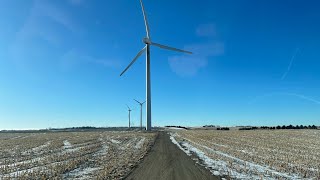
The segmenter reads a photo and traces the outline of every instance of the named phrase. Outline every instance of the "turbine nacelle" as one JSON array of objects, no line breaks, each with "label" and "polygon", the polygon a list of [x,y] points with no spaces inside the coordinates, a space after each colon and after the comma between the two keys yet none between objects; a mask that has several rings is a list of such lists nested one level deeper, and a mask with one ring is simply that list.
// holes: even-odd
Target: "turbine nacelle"
[{"label": "turbine nacelle", "polygon": [[150,44],[148,45],[152,44],[152,43],[149,38],[145,37],[144,39],[143,37],[143,42],[146,44]]}]

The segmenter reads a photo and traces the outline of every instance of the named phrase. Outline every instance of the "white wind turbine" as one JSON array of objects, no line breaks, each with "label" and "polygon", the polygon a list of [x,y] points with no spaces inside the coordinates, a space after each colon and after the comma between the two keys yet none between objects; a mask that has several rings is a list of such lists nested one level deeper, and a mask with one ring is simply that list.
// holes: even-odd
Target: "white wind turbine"
[{"label": "white wind turbine", "polygon": [[192,52],[186,51],[171,47],[152,42],[151,40],[149,27],[147,19],[146,14],[142,0],[140,0],[140,2],[144,19],[146,29],[146,33],[147,37],[143,38],[143,42],[146,44],[144,48],[138,52],[138,53],[132,61],[124,70],[120,75],[121,76],[131,67],[138,58],[139,57],[146,51],[146,130],[149,131],[151,130],[151,88],[150,69],[150,45],[153,45],[159,47],[163,49],[175,51],[192,54]]},{"label": "white wind turbine", "polygon": [[127,104],[128,112],[129,124],[128,123],[129,127],[129,130],[131,128],[130,121],[131,113],[132,109],[130,109],[130,108]]},{"label": "white wind turbine", "polygon": [[142,131],[142,108],[143,104],[147,101],[142,102],[142,103],[135,99],[134,99],[139,105],[140,103],[140,128]]}]

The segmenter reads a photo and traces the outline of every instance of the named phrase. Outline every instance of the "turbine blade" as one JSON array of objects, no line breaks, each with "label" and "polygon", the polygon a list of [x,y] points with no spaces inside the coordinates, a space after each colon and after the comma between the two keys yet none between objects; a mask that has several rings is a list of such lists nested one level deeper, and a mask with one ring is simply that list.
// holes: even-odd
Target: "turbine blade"
[{"label": "turbine blade", "polygon": [[144,18],[145,25],[146,29],[147,36],[150,40],[151,39],[150,36],[149,25],[147,19],[145,10],[142,0],[140,0],[140,3],[141,5]]},{"label": "turbine blade", "polygon": [[193,53],[189,51],[182,50],[175,48],[163,45],[156,43],[151,43],[151,45],[154,45],[164,49],[175,51],[180,52],[191,54]]},{"label": "turbine blade", "polygon": [[130,110],[129,106],[126,104],[126,105],[128,109],[129,110]]},{"label": "turbine blade", "polygon": [[121,77],[131,66],[142,54],[146,49],[146,46],[141,50],[140,51],[132,61],[125,69],[120,75]]},{"label": "turbine blade", "polygon": [[134,99],[137,103],[141,104],[138,100]]},{"label": "turbine blade", "polygon": [[147,101],[145,101],[141,104],[143,104]]}]

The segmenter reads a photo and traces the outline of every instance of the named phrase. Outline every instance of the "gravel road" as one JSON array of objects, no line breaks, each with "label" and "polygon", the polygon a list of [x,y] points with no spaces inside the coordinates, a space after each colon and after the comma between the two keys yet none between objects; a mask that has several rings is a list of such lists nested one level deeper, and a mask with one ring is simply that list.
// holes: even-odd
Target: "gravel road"
[{"label": "gravel road", "polygon": [[125,179],[132,180],[194,180],[217,180],[222,178],[214,176],[209,172],[210,171],[199,165],[182,151],[174,144],[171,141],[168,134],[165,132],[159,132],[159,135],[154,145],[147,156],[144,159]]}]

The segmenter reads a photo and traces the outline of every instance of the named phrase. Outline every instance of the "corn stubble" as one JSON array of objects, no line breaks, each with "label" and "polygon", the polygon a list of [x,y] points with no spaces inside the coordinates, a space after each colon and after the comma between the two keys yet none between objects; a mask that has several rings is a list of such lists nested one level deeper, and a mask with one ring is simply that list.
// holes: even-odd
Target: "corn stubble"
[{"label": "corn stubble", "polygon": [[76,178],[93,179],[121,179],[140,161],[154,142],[156,134],[152,133],[124,132],[112,131],[114,132],[107,131],[103,132],[73,132],[39,133],[21,133],[1,134],[0,139],[0,179],[55,179],[68,178],[72,179]]},{"label": "corn stubble", "polygon": [[225,169],[216,169],[216,171],[223,171],[225,172],[219,173],[235,179],[242,177],[238,175],[244,174],[248,177],[261,177],[261,179],[271,178],[272,179],[288,179],[288,177],[320,179],[320,130],[274,130],[240,131],[192,130],[186,131],[176,131],[175,137],[181,144],[188,143],[206,154],[209,158],[226,164]]}]

